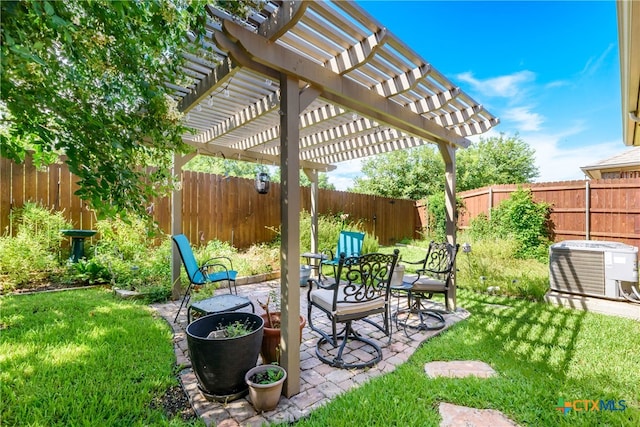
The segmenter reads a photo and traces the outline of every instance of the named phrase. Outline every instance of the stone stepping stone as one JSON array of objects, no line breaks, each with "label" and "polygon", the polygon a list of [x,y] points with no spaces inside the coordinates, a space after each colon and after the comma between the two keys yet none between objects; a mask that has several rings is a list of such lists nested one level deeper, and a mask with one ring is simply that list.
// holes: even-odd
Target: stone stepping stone
[{"label": "stone stepping stone", "polygon": [[439,404],[439,412],[442,419],[439,427],[457,427],[461,426],[468,427],[484,427],[488,426],[495,427],[518,427],[518,424],[515,423],[499,411],[491,409],[479,409],[456,405],[444,402]]},{"label": "stone stepping stone", "polygon": [[123,299],[140,299],[144,298],[144,295],[136,291],[132,291],[123,289],[114,289],[114,293],[118,298]]},{"label": "stone stepping stone", "polygon": [[470,376],[475,376],[481,378],[488,378],[497,375],[497,372],[486,363],[478,361],[450,361],[446,362],[442,361],[437,361],[435,362],[430,362],[425,364],[424,368],[426,375],[432,378],[438,377],[463,378]]}]

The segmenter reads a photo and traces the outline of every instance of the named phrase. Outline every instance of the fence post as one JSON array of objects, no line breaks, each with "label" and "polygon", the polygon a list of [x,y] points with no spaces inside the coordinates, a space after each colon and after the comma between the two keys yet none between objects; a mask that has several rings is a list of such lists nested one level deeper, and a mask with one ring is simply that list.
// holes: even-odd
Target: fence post
[{"label": "fence post", "polygon": [[585,239],[590,241],[590,182],[587,178],[585,181]]},{"label": "fence post", "polygon": [[491,212],[493,204],[493,188],[491,187],[489,187],[488,194],[488,219],[491,220]]}]

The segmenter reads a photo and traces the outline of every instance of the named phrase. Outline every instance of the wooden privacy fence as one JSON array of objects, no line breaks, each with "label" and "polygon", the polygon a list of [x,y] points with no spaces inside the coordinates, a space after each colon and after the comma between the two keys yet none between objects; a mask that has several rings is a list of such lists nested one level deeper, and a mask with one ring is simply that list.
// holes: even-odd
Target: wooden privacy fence
[{"label": "wooden privacy fence", "polygon": [[[522,184],[521,188],[530,188],[535,202],[546,202],[552,206],[551,219],[554,241],[587,239],[616,241],[640,247],[640,178],[583,180],[529,184]],[[459,228],[468,228],[471,219],[482,213],[490,216],[490,209],[497,206],[504,200],[509,198],[511,193],[517,189],[519,185],[495,185],[457,194],[466,207],[459,213],[458,224]]]},{"label": "wooden privacy fence", "polygon": [[[238,248],[245,248],[255,243],[272,241],[280,224],[280,185],[272,182],[268,195],[258,194],[254,189],[253,180],[202,173],[184,171],[183,176],[182,230],[194,244],[216,239],[229,242]],[[22,164],[16,164],[5,158],[0,158],[0,223],[3,235],[15,233],[9,218],[12,209],[21,208],[25,202],[32,201],[54,210],[63,212],[76,229],[93,229],[97,218],[89,205],[73,194],[79,188],[65,164],[56,164],[37,171],[30,157]],[[386,245],[408,238],[418,237],[417,231],[422,229],[421,215],[414,201],[381,197],[336,191],[320,190],[318,204],[319,214],[349,213],[349,220],[360,221],[366,232],[378,237],[380,243]],[[171,233],[170,197],[152,199],[147,207],[164,232]],[[310,187],[301,187],[301,208],[310,212]]]}]

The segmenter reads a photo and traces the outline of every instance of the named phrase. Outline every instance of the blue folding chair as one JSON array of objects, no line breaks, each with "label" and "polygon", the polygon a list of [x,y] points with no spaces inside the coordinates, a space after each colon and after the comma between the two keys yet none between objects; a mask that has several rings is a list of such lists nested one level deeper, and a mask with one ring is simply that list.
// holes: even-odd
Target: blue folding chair
[{"label": "blue folding chair", "polygon": [[319,274],[322,275],[322,266],[331,266],[334,271],[334,278],[336,273],[336,269],[340,261],[340,255],[343,254],[346,258],[360,256],[362,249],[365,233],[350,231],[340,231],[336,252],[329,251],[328,259],[322,259],[319,268]]},{"label": "blue folding chair", "polygon": [[[256,308],[248,298],[237,295],[236,281],[237,271],[233,270],[233,266],[230,258],[223,256],[214,257],[208,260],[200,266],[198,265],[187,237],[183,234],[172,236],[172,239],[176,245],[189,280],[189,284],[186,290],[178,311],[174,319],[175,324],[183,306],[187,305],[187,322],[191,323],[191,310],[204,315],[225,311],[235,311],[250,305],[254,313]],[[193,287],[223,281],[228,281],[229,294],[217,295],[188,305]]]}]

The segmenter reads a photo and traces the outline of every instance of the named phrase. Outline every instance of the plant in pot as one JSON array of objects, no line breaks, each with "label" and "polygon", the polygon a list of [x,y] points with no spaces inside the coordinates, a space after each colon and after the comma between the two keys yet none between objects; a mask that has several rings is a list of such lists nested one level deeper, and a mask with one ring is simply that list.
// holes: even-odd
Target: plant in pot
[{"label": "plant in pot", "polygon": [[224,402],[231,401],[244,396],[247,392],[247,386],[244,376],[252,368],[256,366],[263,335],[264,320],[256,314],[243,312],[223,312],[204,316],[194,321],[187,326],[187,341],[189,354],[200,390],[206,399]]},{"label": "plant in pot", "polygon": [[[271,290],[265,303],[258,301],[258,304],[266,311],[261,316],[264,321],[264,330],[260,353],[263,364],[279,363],[280,361],[281,320],[280,299],[275,290]],[[306,324],[306,319],[300,314],[300,338],[302,341],[302,333],[303,329]]]},{"label": "plant in pot", "polygon": [[276,364],[263,364],[255,367],[248,371],[245,376],[245,380],[249,388],[249,397],[254,407],[258,412],[267,411],[275,409],[279,401],[281,395],[284,382],[287,377],[286,369]]}]

